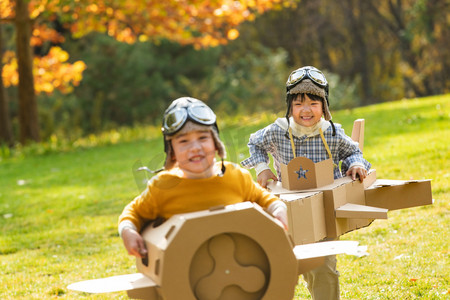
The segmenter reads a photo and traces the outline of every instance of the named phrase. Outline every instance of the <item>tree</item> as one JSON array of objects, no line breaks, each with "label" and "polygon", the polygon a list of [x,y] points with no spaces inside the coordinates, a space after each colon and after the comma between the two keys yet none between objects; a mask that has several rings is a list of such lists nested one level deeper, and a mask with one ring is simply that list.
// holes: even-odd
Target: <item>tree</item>
[{"label": "tree", "polygon": [[[32,29],[35,22],[30,16],[38,15],[39,9],[33,1],[27,2],[23,0],[18,0],[13,3],[2,2],[2,20],[12,22],[16,29],[16,47],[17,57],[10,51],[1,59],[7,63],[3,66],[2,75],[2,86],[18,85],[18,92],[20,135],[19,139],[22,144],[26,144],[29,140],[40,141],[38,114],[38,107],[36,97],[36,93],[46,89],[47,92],[51,92],[55,88],[59,89],[63,91],[69,83],[76,84],[79,77],[85,67],[79,63],[75,65],[79,68],[68,68],[69,64],[65,64],[66,73],[56,72],[52,72],[49,77],[63,82],[63,84],[49,86],[48,82],[41,83],[36,90],[35,82],[35,78],[43,78],[42,74],[47,74],[46,67],[54,65],[58,65],[64,67],[63,61],[68,59],[61,55],[55,55],[56,50],[50,51],[49,57],[33,59],[32,51]],[[2,134],[1,139],[12,143],[10,135],[9,114],[7,104],[6,93],[2,93],[0,103],[4,104],[3,108],[0,112],[2,117],[5,121],[5,131],[0,132]],[[42,33],[38,26],[33,29],[35,43],[39,43],[40,38],[35,36]],[[50,60],[54,62],[43,66],[42,62]],[[30,14],[29,7],[33,8]]]},{"label": "tree", "polygon": [[32,68],[32,55],[30,46],[31,32],[32,25],[29,16],[27,3],[23,0],[16,0],[16,14],[14,22],[17,30],[16,37],[16,41],[18,62],[19,84],[18,90],[19,104],[19,123],[21,124],[20,131],[20,140],[23,144],[29,139],[36,141],[40,141],[38,122],[38,118],[37,103],[34,88],[34,82]]},{"label": "tree", "polygon": [[2,21],[13,21],[16,29],[19,82],[19,119],[21,127],[21,143],[30,140],[39,141],[39,129],[37,107],[33,78],[30,39],[41,30],[35,30],[56,16],[70,31],[74,37],[80,37],[92,31],[104,32],[120,41],[131,43],[137,40],[153,40],[157,42],[160,38],[167,38],[183,44],[192,44],[198,48],[220,45],[238,37],[239,33],[236,27],[244,21],[254,19],[257,14],[289,4],[294,0],[242,0],[238,1],[222,0],[194,0],[186,1],[164,0],[87,0],[83,1],[59,0],[48,0],[44,1],[32,0],[4,0],[2,4]]},{"label": "tree", "polygon": [[450,68],[449,54],[446,50],[450,41],[450,34],[448,16],[448,2],[444,0],[423,0],[419,1],[405,0],[396,0],[374,1],[366,1],[370,12],[378,19],[380,25],[388,29],[392,37],[396,40],[402,59],[402,73],[405,84],[411,96],[421,96],[437,94],[449,89],[449,81],[445,79]]},{"label": "tree", "polygon": [[[290,8],[279,11],[272,11],[257,19],[254,26],[248,26],[241,30],[241,36],[245,36],[246,43],[259,43],[272,48],[283,48],[289,53],[288,62],[291,69],[303,65],[314,65],[327,72],[339,75],[340,80],[347,82],[355,82],[358,86],[358,104],[367,104],[406,97],[415,97],[449,92],[450,86],[448,72],[450,65],[450,53],[447,49],[450,42],[450,30],[448,14],[448,1],[442,0],[367,0],[363,1],[351,0],[334,1],[330,0],[302,0],[295,9]],[[336,90],[335,85],[331,91],[331,98]]]},{"label": "tree", "polygon": [[[7,94],[2,80],[0,80],[0,145],[4,143],[11,147],[13,144],[13,138],[11,126],[11,122],[9,114],[9,107]],[[2,27],[0,23],[0,74],[2,74],[3,65],[2,60],[3,55],[2,34]]]}]

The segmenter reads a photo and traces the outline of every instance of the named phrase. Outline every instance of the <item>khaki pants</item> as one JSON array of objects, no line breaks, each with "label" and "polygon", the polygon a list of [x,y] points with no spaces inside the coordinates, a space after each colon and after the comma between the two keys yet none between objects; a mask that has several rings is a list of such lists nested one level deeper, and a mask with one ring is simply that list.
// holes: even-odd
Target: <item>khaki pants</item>
[{"label": "khaki pants", "polygon": [[335,255],[325,257],[325,263],[317,268],[307,273],[303,274],[304,278],[307,283],[307,287],[311,294],[313,300],[335,300],[340,299],[339,280],[339,273],[336,269],[336,264],[337,260]]}]

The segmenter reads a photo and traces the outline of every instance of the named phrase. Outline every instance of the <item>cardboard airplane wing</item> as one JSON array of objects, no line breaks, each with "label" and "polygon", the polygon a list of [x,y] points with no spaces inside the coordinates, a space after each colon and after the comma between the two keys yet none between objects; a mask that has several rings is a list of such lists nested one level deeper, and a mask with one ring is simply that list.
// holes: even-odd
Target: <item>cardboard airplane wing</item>
[{"label": "cardboard airplane wing", "polygon": [[106,278],[96,279],[79,282],[68,285],[68,289],[81,292],[92,293],[108,293],[122,291],[127,291],[136,289],[149,288],[156,286],[156,284],[148,277],[140,273],[134,273],[136,274],[131,274],[114,276]]}]

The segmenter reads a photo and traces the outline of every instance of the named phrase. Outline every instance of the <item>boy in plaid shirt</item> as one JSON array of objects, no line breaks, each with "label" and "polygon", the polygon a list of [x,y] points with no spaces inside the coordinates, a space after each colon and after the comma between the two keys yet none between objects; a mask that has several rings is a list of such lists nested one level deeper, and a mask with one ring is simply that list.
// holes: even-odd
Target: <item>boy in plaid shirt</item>
[{"label": "boy in plaid shirt", "polygon": [[[255,168],[258,183],[265,188],[269,180],[281,181],[280,162],[286,165],[294,158],[293,149],[295,149],[295,157],[301,156],[309,158],[316,163],[329,158],[329,154],[326,149],[321,134],[328,144],[335,167],[334,174],[335,180],[349,174],[355,181],[358,176],[362,182],[366,176],[371,164],[364,159],[357,143],[345,134],[340,124],[334,124],[331,120],[331,116],[328,106],[328,84],[325,77],[321,71],[310,66],[297,69],[290,74],[286,84],[287,96],[286,95],[287,110],[285,118],[278,118],[275,122],[251,135],[248,144],[250,157],[241,162],[242,166],[248,168]],[[325,264],[312,271],[308,272],[304,276],[313,299],[319,300],[340,298],[339,285],[339,273],[336,269],[336,256],[330,256],[326,258]],[[277,176],[270,170],[268,153],[272,155]],[[341,162],[341,169],[337,168]]]}]

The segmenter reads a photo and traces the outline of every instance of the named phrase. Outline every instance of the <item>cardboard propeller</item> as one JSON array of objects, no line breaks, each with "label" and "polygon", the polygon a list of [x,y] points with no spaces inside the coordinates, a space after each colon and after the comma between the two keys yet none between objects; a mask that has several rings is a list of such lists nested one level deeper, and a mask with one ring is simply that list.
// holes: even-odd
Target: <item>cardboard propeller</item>
[{"label": "cardboard propeller", "polygon": [[147,228],[142,234],[148,250],[148,259],[137,259],[137,267],[140,273],[79,282],[67,286],[72,290],[93,293],[113,292],[125,289],[131,298],[157,300],[185,300],[240,299],[244,300],[271,299],[292,300],[299,275],[322,264],[324,256],[343,253],[352,254],[358,252],[358,242],[346,241],[326,242],[309,245],[294,246],[286,231],[257,204],[246,202],[238,204],[215,208],[205,211],[176,215],[157,227]]}]

